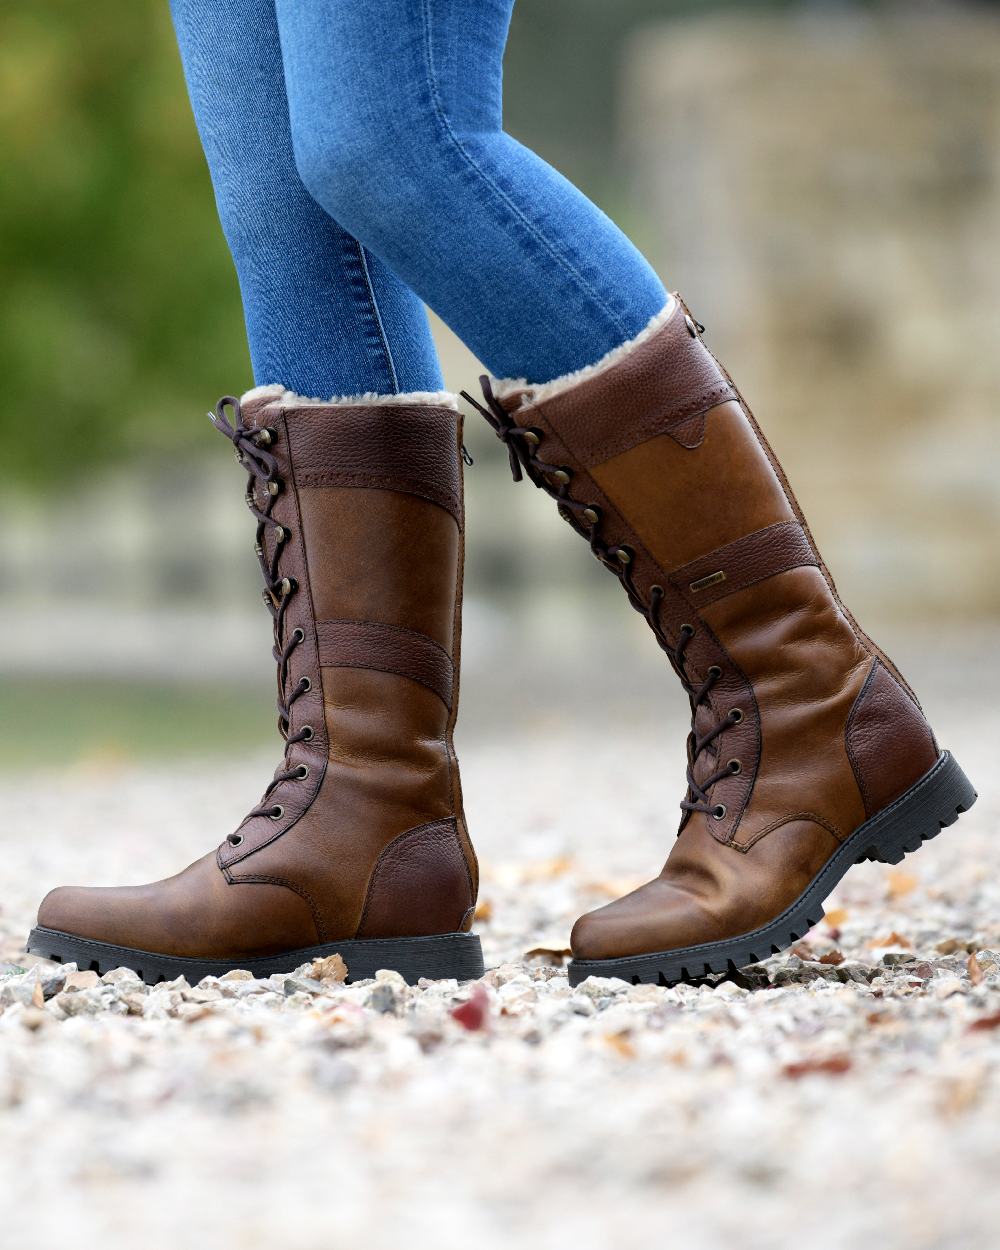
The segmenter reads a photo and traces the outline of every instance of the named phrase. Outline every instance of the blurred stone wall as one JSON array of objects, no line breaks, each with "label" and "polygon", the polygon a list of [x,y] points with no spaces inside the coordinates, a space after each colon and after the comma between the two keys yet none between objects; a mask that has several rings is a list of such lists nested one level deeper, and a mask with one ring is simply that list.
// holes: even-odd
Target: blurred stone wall
[{"label": "blurred stone wall", "polygon": [[1000,17],[995,10],[908,4],[876,11],[817,6],[793,16],[735,14],[648,26],[631,43],[623,83],[622,137],[630,152],[639,200],[650,215],[654,262],[708,326],[708,340],[734,373],[781,456],[845,594],[879,616],[993,616],[1000,610],[998,438],[1000,363]]},{"label": "blurred stone wall", "polygon": [[[617,67],[617,143],[606,164],[628,171],[617,196],[625,220],[669,284],[683,291],[756,410],[786,466],[844,595],[875,630],[885,621],[890,651],[914,629],[976,619],[989,629],[1000,615],[1000,488],[997,423],[1000,362],[1000,15],[994,10],[914,3],[868,11],[838,6],[651,21],[636,34]],[[94,670],[206,675],[259,670],[267,645],[267,616],[259,607],[251,521],[241,504],[243,477],[198,410],[174,416],[205,431],[190,457],[147,452],[116,468],[80,473],[58,493],[34,497],[9,489],[0,503],[3,670]],[[489,668],[514,648],[564,663],[569,671],[592,666],[594,629],[614,640],[615,655],[649,655],[645,627],[623,604],[619,589],[538,491],[510,483],[505,453],[479,417],[471,416],[466,434],[477,463],[468,472],[468,663]],[[435,324],[448,382],[455,390],[475,384],[477,364],[450,332]]]}]

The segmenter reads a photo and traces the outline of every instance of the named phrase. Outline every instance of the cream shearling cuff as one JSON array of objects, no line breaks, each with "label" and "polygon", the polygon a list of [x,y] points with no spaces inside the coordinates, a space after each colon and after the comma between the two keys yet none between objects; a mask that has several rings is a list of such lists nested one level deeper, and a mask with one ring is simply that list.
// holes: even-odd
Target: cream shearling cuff
[{"label": "cream shearling cuff", "polygon": [[244,393],[240,398],[241,404],[264,400],[268,400],[268,406],[281,407],[323,406],[344,407],[399,405],[423,405],[449,408],[457,411],[459,407],[457,396],[447,391],[433,392],[416,392],[382,395],[371,392],[353,396],[336,396],[329,399],[323,399],[301,396],[279,384],[269,384],[255,387]]},{"label": "cream shearling cuff", "polygon": [[680,306],[676,297],[671,295],[665,307],[651,318],[645,327],[634,337],[614,348],[596,362],[542,384],[535,385],[524,379],[495,379],[492,384],[494,394],[500,399],[525,391],[523,403],[541,403],[582,383],[610,369],[656,334]]}]

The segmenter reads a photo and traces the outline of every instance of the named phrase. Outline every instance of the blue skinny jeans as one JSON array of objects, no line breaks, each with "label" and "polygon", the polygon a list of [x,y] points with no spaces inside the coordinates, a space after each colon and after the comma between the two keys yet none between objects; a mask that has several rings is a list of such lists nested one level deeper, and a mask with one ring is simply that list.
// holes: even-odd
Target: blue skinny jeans
[{"label": "blue skinny jeans", "polygon": [[609,218],[555,170],[504,132],[502,125],[502,59],[514,0],[170,0],[196,122],[212,176],[219,214],[239,277],[255,379],[317,397],[441,389],[442,379],[423,304],[433,309],[494,374],[542,382],[595,361],[638,331],[666,304],[666,291],[648,263]]}]

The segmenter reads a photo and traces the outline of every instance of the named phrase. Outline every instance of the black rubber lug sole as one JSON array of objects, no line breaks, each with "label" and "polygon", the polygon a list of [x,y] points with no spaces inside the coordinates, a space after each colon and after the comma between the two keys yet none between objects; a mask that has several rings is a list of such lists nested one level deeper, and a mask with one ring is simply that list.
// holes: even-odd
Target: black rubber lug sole
[{"label": "black rubber lug sole", "polygon": [[122,966],[134,970],[148,985],[184,976],[192,986],[207,976],[221,976],[237,967],[262,978],[291,971],[314,960],[339,953],[347,966],[349,983],[372,978],[379,969],[398,971],[411,985],[421,978],[471,980],[480,978],[485,971],[480,940],[476,934],[456,933],[423,937],[345,940],[254,959],[224,960],[180,958],[106,943],[36,926],[29,935],[26,948],[29,953],[62,963],[74,962],[80,970],[92,970],[101,974]]},{"label": "black rubber lug sole", "polygon": [[976,801],[977,792],[949,752],[943,752],[934,767],[892,804],[867,821],[848,837],[799,898],[770,924],[734,938],[673,950],[613,960],[572,960],[568,967],[569,982],[575,986],[590,976],[619,978],[632,983],[652,983],[666,986],[686,981],[697,981],[713,974],[730,974],[782,951],[800,939],[824,917],[823,903],[851,866],[869,859],[894,865],[952,823]]}]

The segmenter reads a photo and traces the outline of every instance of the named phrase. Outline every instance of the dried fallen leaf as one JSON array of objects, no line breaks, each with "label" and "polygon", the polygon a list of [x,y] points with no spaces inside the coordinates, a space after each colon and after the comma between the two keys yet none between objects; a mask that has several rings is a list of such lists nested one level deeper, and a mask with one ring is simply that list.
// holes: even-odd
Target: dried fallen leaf
[{"label": "dried fallen leaf", "polygon": [[563,856],[535,862],[525,866],[522,873],[523,881],[536,881],[550,879],[564,875],[572,869],[574,862],[571,858]]},{"label": "dried fallen leaf", "polygon": [[901,935],[893,930],[890,934],[883,938],[872,940],[868,945],[873,948],[894,947],[902,947],[908,949],[912,949],[912,944],[909,939]]},{"label": "dried fallen leaf", "polygon": [[995,1029],[1000,1028],[1000,1011],[992,1014],[981,1017],[970,1023],[967,1029],[968,1032],[990,1031]]},{"label": "dried fallen leaf", "polygon": [[491,920],[493,915],[493,903],[489,900],[484,899],[479,901],[474,914],[475,920],[482,922],[487,922]]},{"label": "dried fallen leaf", "polygon": [[815,953],[807,942],[796,942],[790,949],[790,953],[805,961],[815,961],[817,957]]},{"label": "dried fallen leaf", "polygon": [[330,982],[341,983],[345,981],[348,974],[348,969],[340,954],[336,953],[316,960],[310,965],[309,976],[322,982]]},{"label": "dried fallen leaf", "polygon": [[550,966],[561,967],[572,955],[572,950],[568,948],[557,948],[537,947],[525,952],[523,957],[526,962],[536,959]]},{"label": "dried fallen leaf", "polygon": [[473,987],[469,998],[451,1009],[450,1014],[453,1019],[464,1028],[469,1031],[481,1031],[488,1027],[489,1019],[489,996],[485,987],[477,983]]},{"label": "dried fallen leaf", "polygon": [[887,875],[887,891],[890,899],[895,900],[904,897],[913,891],[919,883],[919,878],[912,874],[901,869],[891,869]]},{"label": "dried fallen leaf", "polygon": [[620,1031],[604,1035],[604,1039],[608,1046],[624,1059],[633,1059],[636,1055],[636,1051],[630,1040],[631,1035],[629,1030],[625,1029]]},{"label": "dried fallen leaf", "polygon": [[967,945],[965,941],[957,938],[948,938],[938,943],[935,948],[937,952],[943,955],[950,955],[967,949]]},{"label": "dried fallen leaf", "polygon": [[970,953],[967,962],[967,970],[970,981],[973,985],[980,985],[985,979],[985,972],[975,953]]},{"label": "dried fallen leaf", "polygon": [[842,1053],[825,1058],[809,1059],[786,1064],[781,1072],[787,1079],[798,1079],[811,1075],[824,1075],[837,1076],[842,1075],[849,1071],[852,1065],[850,1058]]},{"label": "dried fallen leaf", "polygon": [[979,1101],[982,1093],[982,1080],[979,1074],[970,1074],[948,1082],[942,1092],[941,1109],[944,1114],[950,1116],[957,1116],[967,1111]]},{"label": "dried fallen leaf", "polygon": [[825,953],[819,957],[818,962],[827,965],[838,966],[845,961],[845,956],[840,950],[835,949]]},{"label": "dried fallen leaf", "polygon": [[832,928],[836,928],[843,925],[848,917],[848,910],[845,908],[835,908],[825,913],[825,921],[828,926]]}]

